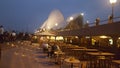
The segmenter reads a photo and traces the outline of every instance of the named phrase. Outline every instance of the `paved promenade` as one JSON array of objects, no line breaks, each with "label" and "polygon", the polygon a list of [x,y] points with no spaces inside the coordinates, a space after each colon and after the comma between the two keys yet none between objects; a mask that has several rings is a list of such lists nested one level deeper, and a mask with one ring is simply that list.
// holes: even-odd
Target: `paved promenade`
[{"label": "paved promenade", "polygon": [[2,49],[1,54],[2,52],[1,57],[0,68],[60,68],[60,65],[55,64],[54,62],[55,61],[48,58],[46,58],[47,55],[41,51],[43,50],[41,48],[40,50],[37,46],[25,45],[16,44],[8,43],[4,43],[6,44],[0,44],[1,45],[2,45]]}]

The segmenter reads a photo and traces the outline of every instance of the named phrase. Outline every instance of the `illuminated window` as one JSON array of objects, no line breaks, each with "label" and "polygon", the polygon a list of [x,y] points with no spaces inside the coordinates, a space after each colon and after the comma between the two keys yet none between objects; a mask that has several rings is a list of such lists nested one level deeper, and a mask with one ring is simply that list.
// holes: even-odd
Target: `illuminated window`
[{"label": "illuminated window", "polygon": [[61,36],[57,37],[56,36],[56,40],[63,40],[63,37]]}]

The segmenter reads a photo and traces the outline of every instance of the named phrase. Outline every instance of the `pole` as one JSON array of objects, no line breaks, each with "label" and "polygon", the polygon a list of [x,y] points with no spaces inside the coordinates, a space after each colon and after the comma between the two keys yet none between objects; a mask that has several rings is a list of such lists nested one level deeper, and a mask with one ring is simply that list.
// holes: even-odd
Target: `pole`
[{"label": "pole", "polygon": [[114,17],[114,4],[112,4],[112,24],[114,21],[113,22]]}]

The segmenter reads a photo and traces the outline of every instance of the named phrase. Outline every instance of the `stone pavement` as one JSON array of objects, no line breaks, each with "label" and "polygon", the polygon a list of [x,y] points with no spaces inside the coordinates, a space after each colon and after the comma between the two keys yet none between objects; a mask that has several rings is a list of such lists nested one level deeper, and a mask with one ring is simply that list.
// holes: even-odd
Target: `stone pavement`
[{"label": "stone pavement", "polygon": [[37,49],[37,47],[29,45],[24,45],[23,43],[23,46],[19,46],[21,45],[19,44],[10,45],[12,44],[6,46],[11,46],[6,48],[8,49],[3,48],[1,52],[2,53],[1,56],[0,68],[60,68],[60,65],[54,63],[54,60],[49,58],[46,58],[47,54],[43,53],[42,50],[43,49]]}]

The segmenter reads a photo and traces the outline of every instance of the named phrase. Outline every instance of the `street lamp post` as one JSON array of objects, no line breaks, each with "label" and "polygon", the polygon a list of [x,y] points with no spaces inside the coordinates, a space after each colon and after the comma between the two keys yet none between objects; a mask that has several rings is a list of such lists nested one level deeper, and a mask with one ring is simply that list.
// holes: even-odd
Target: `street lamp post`
[{"label": "street lamp post", "polygon": [[111,13],[112,18],[112,22],[113,22],[114,14],[114,4],[118,1],[116,0],[110,0],[110,2],[112,6],[112,15]]}]

